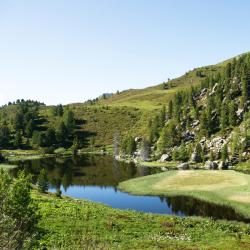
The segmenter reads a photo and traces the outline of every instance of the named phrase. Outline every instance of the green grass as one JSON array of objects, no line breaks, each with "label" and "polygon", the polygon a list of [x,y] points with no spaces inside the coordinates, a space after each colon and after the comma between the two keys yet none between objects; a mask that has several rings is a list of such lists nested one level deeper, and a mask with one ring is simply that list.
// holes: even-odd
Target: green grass
[{"label": "green grass", "polygon": [[17,166],[18,165],[7,164],[1,163],[0,165],[0,169],[6,169],[4,170],[9,169],[16,168]]},{"label": "green grass", "polygon": [[239,213],[250,219],[250,175],[245,175],[245,174],[233,171],[216,171],[202,170],[198,171],[192,170],[187,171],[171,171],[153,175],[129,180],[121,183],[120,182],[119,189],[135,194],[146,195],[167,195],[171,196],[182,195],[191,196],[202,200],[232,207]]},{"label": "green grass", "polygon": [[206,76],[220,72],[225,65],[220,63],[219,65],[202,67],[188,72],[182,76],[172,80],[168,83],[172,86],[168,89],[164,90],[162,84],[157,85],[155,86],[142,89],[133,89],[124,91],[118,94],[116,94],[106,99],[103,99],[97,103],[99,104],[113,106],[124,106],[133,107],[145,110],[151,110],[158,109],[162,107],[162,105],[167,105],[169,101],[173,96],[177,92],[192,87],[190,86],[195,86],[199,84],[203,78],[201,77],[197,77],[196,73],[198,70],[203,72]]},{"label": "green grass", "polygon": [[168,162],[158,162],[156,161],[148,162],[141,161],[139,162],[138,163],[139,166],[150,167],[163,167],[171,169],[177,168],[175,167],[180,163],[176,162],[172,162],[174,161]]},{"label": "green grass", "polygon": [[238,164],[237,165],[235,169],[238,171],[247,172],[245,173],[250,173],[250,161],[249,160],[245,162],[242,162]]},{"label": "green grass", "polygon": [[[165,168],[169,170],[177,170],[177,166],[182,163],[180,162],[175,161],[163,162],[154,161],[148,162],[140,161],[136,164],[138,164],[138,166],[150,167],[154,167]],[[203,164],[201,163],[190,163],[189,166],[191,168],[197,169],[198,168],[203,168]]]},{"label": "green grass", "polygon": [[215,221],[194,217],[185,218],[170,216],[148,214],[130,211],[123,211],[111,208],[104,205],[83,200],[79,200],[63,197],[62,199],[56,198],[52,195],[41,195],[34,192],[33,196],[38,204],[41,215],[39,226],[44,233],[40,241],[40,248],[47,246],[47,249],[114,249],[200,249],[249,249],[250,245],[250,230],[249,226],[240,223],[220,221]]},{"label": "green grass", "polygon": [[15,162],[20,161],[31,160],[35,160],[51,157],[55,156],[52,154],[38,154],[36,155],[13,155],[5,157],[7,158],[9,162]]}]

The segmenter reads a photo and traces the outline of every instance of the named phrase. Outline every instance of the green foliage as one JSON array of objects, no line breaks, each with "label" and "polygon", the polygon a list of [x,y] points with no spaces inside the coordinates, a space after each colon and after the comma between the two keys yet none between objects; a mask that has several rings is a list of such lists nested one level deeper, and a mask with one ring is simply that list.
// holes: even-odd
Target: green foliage
[{"label": "green foliage", "polygon": [[40,173],[38,177],[37,183],[38,189],[41,193],[44,193],[48,191],[49,185],[45,169],[41,169]]},{"label": "green foliage", "polygon": [[[41,211],[42,217],[40,226],[46,233],[40,241],[40,243],[44,248],[51,249],[134,249],[217,249],[223,250],[234,249],[241,249],[242,246],[248,246],[250,239],[248,231],[249,227],[246,225],[233,222],[227,222],[218,220],[195,218],[197,217],[178,217],[158,215],[113,209],[104,205],[87,201],[70,199],[65,197],[58,199],[52,196],[44,195],[36,195],[35,198]],[[236,239],[236,234],[242,234],[242,240]]]},{"label": "green foliage", "polygon": [[75,121],[74,114],[72,110],[66,110],[63,115],[63,120],[65,125],[67,129],[67,131],[69,134],[72,133],[73,129],[74,131],[75,125]]},{"label": "green foliage", "polygon": [[27,123],[26,127],[25,128],[25,133],[28,138],[30,138],[32,135],[35,128],[34,121],[33,120],[29,120]]},{"label": "green foliage", "polygon": [[169,121],[162,131],[158,142],[157,143],[157,151],[162,153],[167,148],[172,147],[178,145],[179,142],[180,144],[180,135],[178,123],[174,120],[169,120]]},{"label": "green foliage", "polygon": [[221,157],[222,161],[226,161],[228,158],[228,148],[226,144],[225,144],[222,149],[221,153]]},{"label": "green foliage", "polygon": [[196,157],[196,161],[199,162],[203,162],[204,160],[204,152],[202,147],[200,143],[197,143],[196,148],[195,146]]},{"label": "green foliage", "polygon": [[0,127],[0,145],[3,147],[8,147],[8,146],[10,143],[11,136],[10,135],[10,131],[7,125],[3,125],[1,126]]},{"label": "green foliage", "polygon": [[126,136],[122,141],[121,150],[122,154],[127,155],[131,155],[135,152],[136,148],[136,144],[134,138],[131,136]]},{"label": "green foliage", "polygon": [[0,169],[0,249],[29,249],[34,242],[36,236],[37,230],[38,217],[37,212],[37,207],[31,198],[30,193],[31,188],[30,183],[30,177],[26,177],[22,171],[14,181],[6,172]]},{"label": "green foliage", "polygon": [[22,135],[20,131],[21,130],[18,130],[15,135],[13,144],[15,148],[16,147],[20,147],[22,144]]},{"label": "green foliage", "polygon": [[58,116],[62,117],[64,112],[63,106],[60,104],[56,106],[54,106],[50,109],[52,109],[52,113],[54,116]]}]

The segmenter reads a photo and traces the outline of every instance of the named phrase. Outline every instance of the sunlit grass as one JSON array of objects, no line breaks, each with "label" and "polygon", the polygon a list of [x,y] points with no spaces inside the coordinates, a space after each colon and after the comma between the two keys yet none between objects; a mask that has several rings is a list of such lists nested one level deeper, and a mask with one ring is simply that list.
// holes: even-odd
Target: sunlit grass
[{"label": "sunlit grass", "polygon": [[123,190],[134,194],[151,195],[186,195],[218,204],[227,205],[233,207],[240,213],[250,218],[250,175],[245,175],[245,174],[233,171],[228,171],[192,170],[186,171],[170,171],[162,173],[144,177],[133,179],[120,183],[119,188]]}]

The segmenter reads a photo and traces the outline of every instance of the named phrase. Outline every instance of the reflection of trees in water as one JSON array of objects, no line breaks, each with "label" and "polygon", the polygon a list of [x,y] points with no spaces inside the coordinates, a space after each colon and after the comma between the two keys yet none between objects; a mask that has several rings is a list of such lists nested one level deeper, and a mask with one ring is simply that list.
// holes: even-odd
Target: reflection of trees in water
[{"label": "reflection of trees in water", "polygon": [[167,206],[171,209],[174,214],[178,214],[181,213],[188,216],[195,216],[210,217],[218,219],[225,219],[232,220],[245,221],[244,217],[236,213],[236,212],[233,208],[225,206],[213,204],[208,202],[202,201],[201,200],[186,196],[177,196],[175,197],[159,197],[161,201],[162,202],[166,202]]},{"label": "reflection of trees in water", "polygon": [[27,173],[31,173],[34,177],[34,183],[36,183],[37,177],[41,169],[45,167],[49,182],[51,186],[56,188],[63,186],[65,190],[71,185],[77,185],[81,186],[94,185],[104,187],[114,187],[115,189],[119,182],[127,180],[134,177],[147,175],[153,172],[151,168],[137,168],[134,163],[129,163],[114,161],[113,157],[103,156],[86,155],[84,156],[62,157],[58,158],[49,158],[38,160],[26,161],[19,164],[21,168],[25,168]]}]

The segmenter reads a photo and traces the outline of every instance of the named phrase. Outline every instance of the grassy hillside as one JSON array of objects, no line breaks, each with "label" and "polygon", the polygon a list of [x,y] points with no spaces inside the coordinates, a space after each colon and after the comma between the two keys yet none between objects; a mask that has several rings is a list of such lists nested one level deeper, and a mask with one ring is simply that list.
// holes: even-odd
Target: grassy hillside
[{"label": "grassy hillside", "polygon": [[163,106],[168,104],[169,100],[173,97],[176,92],[190,88],[192,86],[197,86],[206,76],[215,75],[223,70],[226,65],[222,64],[220,65],[208,66],[195,69],[178,78],[171,80],[167,83],[167,89],[165,89],[163,84],[143,89],[133,89],[124,91],[113,95],[105,99],[101,99],[91,105],[87,103],[83,104],[73,104],[69,105],[74,111],[78,119],[84,120],[81,129],[95,136],[97,145],[107,144],[111,144],[113,139],[114,134],[118,131],[122,134],[130,133],[133,136],[143,136],[146,130],[146,126],[150,118],[154,117]]},{"label": "grassy hillside", "polygon": [[210,219],[192,218],[186,218],[157,215],[128,211],[117,210],[104,205],[87,201],[72,199],[64,197],[59,199],[49,195],[40,195],[34,194],[34,197],[39,206],[42,217],[39,226],[44,233],[40,241],[40,245],[41,249],[140,249],[241,249],[249,249],[250,244],[249,227],[246,225],[232,222],[214,221]]},{"label": "grassy hillside", "polygon": [[[122,135],[129,133],[133,136],[143,136],[145,133],[147,124],[149,119],[155,116],[162,106],[167,105],[169,101],[178,91],[187,89],[193,86],[197,86],[207,76],[216,75],[219,71],[220,73],[227,64],[224,62],[216,65],[198,68],[188,72],[182,76],[168,81],[165,85],[161,84],[143,89],[133,89],[124,91],[111,96],[91,103],[80,103],[67,105],[64,107],[68,107],[74,111],[77,121],[77,131],[84,133],[86,138],[85,146],[89,146],[94,143],[97,146],[108,145],[112,144],[113,137],[116,132],[118,132]],[[36,121],[40,130],[44,131],[49,127],[53,127],[58,124],[58,120],[51,111],[51,107],[40,104],[39,109],[40,120]],[[12,120],[18,110],[16,105],[8,105],[0,109],[0,120]]]},{"label": "grassy hillside", "polygon": [[[122,106],[126,106],[149,110],[158,109],[162,107],[162,105],[166,105],[176,92],[198,85],[205,76],[216,74],[222,70],[225,65],[223,63],[213,66],[209,66],[198,68],[188,72],[182,76],[172,80],[168,81],[168,89],[164,89],[163,84],[160,84],[156,86],[150,87],[143,89],[133,89],[124,91],[118,94],[113,95],[109,98],[100,100],[97,105]],[[202,76],[198,74],[201,72]]]}]

